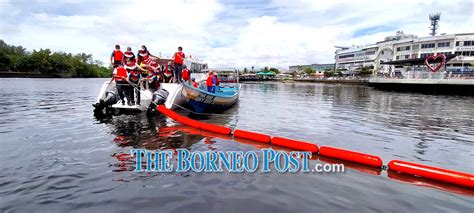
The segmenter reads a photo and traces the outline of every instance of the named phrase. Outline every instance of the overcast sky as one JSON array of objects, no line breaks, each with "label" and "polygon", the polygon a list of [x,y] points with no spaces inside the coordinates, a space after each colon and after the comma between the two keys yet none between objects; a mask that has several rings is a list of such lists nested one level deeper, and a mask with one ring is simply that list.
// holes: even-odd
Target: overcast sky
[{"label": "overcast sky", "polygon": [[156,55],[169,56],[176,50],[177,46],[183,46],[185,54],[196,56],[208,62],[211,67],[258,67],[269,66],[287,69],[290,64],[334,63],[335,45],[345,46],[367,44],[382,40],[385,36],[394,34],[398,30],[402,30],[406,33],[427,36],[429,23],[428,14],[434,12],[442,12],[439,32],[448,34],[474,32],[474,5],[472,0],[419,1],[415,0],[380,1],[358,0],[347,1],[335,0],[174,0],[167,1],[157,0],[132,0],[128,1],[112,0],[0,0],[0,38],[10,44],[21,45],[29,49],[49,48],[55,51],[62,51],[76,53],[84,52],[93,54],[94,58],[106,62],[115,44],[119,44],[123,47],[131,46],[135,53],[141,44],[147,45],[151,53]]}]

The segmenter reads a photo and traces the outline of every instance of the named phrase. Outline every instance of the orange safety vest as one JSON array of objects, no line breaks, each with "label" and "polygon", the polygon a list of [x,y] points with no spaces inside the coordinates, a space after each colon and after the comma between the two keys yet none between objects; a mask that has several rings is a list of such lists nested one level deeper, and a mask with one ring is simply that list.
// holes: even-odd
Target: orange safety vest
[{"label": "orange safety vest", "polygon": [[183,64],[183,61],[185,56],[183,52],[176,52],[175,54],[174,63],[177,64]]},{"label": "orange safety vest", "polygon": [[140,50],[138,52],[138,61],[139,63],[144,61],[148,60],[149,56],[149,55],[148,51]]},{"label": "orange safety vest", "polygon": [[114,80],[117,81],[121,81],[127,78],[127,72],[125,68],[121,66],[120,66],[116,68],[116,74],[114,76]]},{"label": "orange safety vest", "polygon": [[122,51],[118,50],[114,50],[113,54],[114,60],[115,61],[122,61],[123,57],[123,55]]},{"label": "orange safety vest", "polygon": [[135,66],[136,62],[132,60],[128,61],[126,61],[125,64],[126,66],[131,67]]},{"label": "orange safety vest", "polygon": [[150,62],[152,63],[148,63],[146,67],[147,70],[157,72],[159,68],[159,64],[155,62]]},{"label": "orange safety vest", "polygon": [[130,59],[134,58],[134,56],[133,52],[129,51],[125,51],[127,52],[124,52],[124,58],[130,58]]},{"label": "orange safety vest", "polygon": [[184,69],[182,72],[182,77],[184,81],[188,81],[189,79],[189,70],[188,69]]},{"label": "orange safety vest", "polygon": [[212,83],[212,79],[214,75],[209,75],[209,76],[206,80],[206,86],[213,86]]}]

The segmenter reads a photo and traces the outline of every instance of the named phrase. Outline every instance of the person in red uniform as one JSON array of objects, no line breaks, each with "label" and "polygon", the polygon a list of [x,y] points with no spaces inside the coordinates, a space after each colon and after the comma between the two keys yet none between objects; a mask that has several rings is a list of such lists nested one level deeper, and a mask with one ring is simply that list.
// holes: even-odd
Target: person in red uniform
[{"label": "person in red uniform", "polygon": [[113,68],[115,68],[122,65],[123,57],[124,54],[123,53],[120,49],[120,45],[115,45],[115,50],[112,52],[110,60],[111,60],[111,64],[113,65]]},{"label": "person in red uniform", "polygon": [[137,56],[137,64],[139,65],[143,62],[147,61],[150,56],[156,57],[154,56],[150,53],[145,45],[142,45],[140,50],[138,51]]},{"label": "person in red uniform", "polygon": [[122,105],[125,105],[125,101],[124,99],[126,96],[128,101],[128,87],[129,85],[127,81],[126,81],[128,74],[126,70],[123,66],[118,66],[118,67],[114,69],[113,77],[111,81],[112,83],[112,80],[115,80],[116,84],[116,88],[120,99],[121,99]]},{"label": "person in red uniform", "polygon": [[173,67],[171,63],[172,62],[168,62],[168,63],[163,72],[164,82],[165,83],[171,83],[173,78]]},{"label": "person in red uniform", "polygon": [[195,78],[193,78],[191,79],[192,83],[192,84],[194,88],[198,88],[198,84],[195,80]]},{"label": "person in red uniform", "polygon": [[132,51],[131,47],[127,47],[127,51],[125,53],[124,51],[124,56],[123,61],[124,63],[128,60],[126,59],[130,59],[132,61],[136,61],[135,55]]},{"label": "person in red uniform", "polygon": [[184,82],[188,82],[190,78],[189,68],[188,70],[186,66],[186,65],[183,65],[182,78]]},{"label": "person in red uniform", "polygon": [[178,52],[175,53],[172,58],[173,58],[174,62],[174,83],[177,83],[182,81],[181,74],[182,74],[183,64],[185,58],[185,54],[181,51],[183,50],[181,46],[179,47],[178,48]]},{"label": "person in red uniform", "polygon": [[207,91],[213,93],[215,92],[215,86],[216,86],[215,82],[216,78],[214,78],[214,72],[212,71],[210,71],[208,75],[208,78],[206,80]]},{"label": "person in red uniform", "polygon": [[159,90],[160,85],[159,81],[161,80],[161,67],[159,63],[157,58],[151,57],[149,62],[146,66],[146,70],[148,71],[147,77],[146,75],[143,79],[143,81],[147,81],[145,83],[145,85],[148,85],[148,89],[152,90],[152,92],[157,90],[158,88]]},{"label": "person in red uniform", "polygon": [[[136,102],[138,106],[139,104],[140,106],[140,87],[141,71],[136,64],[131,65],[133,66],[126,66],[126,68],[128,72],[128,76],[127,80],[133,85],[129,88],[132,88],[129,90],[130,94],[129,93],[130,100],[128,103],[128,105],[135,105]],[[135,103],[135,98],[134,94],[136,94],[137,100]]]}]

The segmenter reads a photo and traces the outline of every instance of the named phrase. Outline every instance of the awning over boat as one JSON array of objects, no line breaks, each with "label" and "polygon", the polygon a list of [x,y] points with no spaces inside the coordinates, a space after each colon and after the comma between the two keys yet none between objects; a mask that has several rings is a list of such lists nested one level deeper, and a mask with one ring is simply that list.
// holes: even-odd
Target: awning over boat
[{"label": "awning over boat", "polygon": [[276,74],[272,72],[258,72],[255,74],[260,75],[269,76],[273,76]]},{"label": "awning over boat", "polygon": [[[398,60],[385,62],[381,62],[381,64],[394,65],[403,65],[407,66],[418,65],[424,65],[426,57],[424,58],[419,58],[402,60]],[[447,62],[456,57],[458,55],[454,54],[449,54],[451,55],[446,55],[446,62]],[[442,59],[441,58],[437,58],[431,63],[440,63]]]}]

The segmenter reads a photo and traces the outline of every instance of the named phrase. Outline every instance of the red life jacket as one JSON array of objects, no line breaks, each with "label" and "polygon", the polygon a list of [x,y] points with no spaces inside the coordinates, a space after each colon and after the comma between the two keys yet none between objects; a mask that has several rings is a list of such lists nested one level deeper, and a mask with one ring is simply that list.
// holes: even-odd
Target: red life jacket
[{"label": "red life jacket", "polygon": [[173,74],[172,70],[171,70],[170,66],[166,66],[165,71],[164,69],[164,73],[165,77],[169,77],[168,78],[172,76]]},{"label": "red life jacket", "polygon": [[132,51],[127,51],[125,52],[124,53],[124,57],[126,58],[130,58],[130,59],[134,58],[134,55]]},{"label": "red life jacket", "polygon": [[139,80],[141,73],[140,71],[136,70],[132,70],[130,73],[130,80],[135,82]]},{"label": "red life jacket", "polygon": [[197,82],[194,81],[193,83],[193,87],[198,88],[198,86]]},{"label": "red life jacket", "polygon": [[115,61],[122,61],[123,57],[123,55],[122,51],[118,50],[114,50],[113,54],[114,60]]},{"label": "red life jacket", "polygon": [[177,64],[183,64],[183,63],[185,56],[183,52],[176,52],[175,54],[174,63]]},{"label": "red life jacket", "polygon": [[212,79],[214,75],[209,75],[207,79],[206,80],[206,86],[213,86],[212,81]]},{"label": "red life jacket", "polygon": [[135,61],[131,60],[130,61],[126,61],[125,64],[125,65],[129,67],[133,67],[136,63]]},{"label": "red life jacket", "polygon": [[140,63],[140,62],[148,60],[149,56],[149,52],[148,51],[140,50],[138,52],[138,63]]},{"label": "red life jacket", "polygon": [[184,81],[188,81],[189,79],[189,71],[187,68],[183,70],[182,73],[182,77]]},{"label": "red life jacket", "polygon": [[153,62],[147,64],[146,69],[147,67],[147,70],[155,72],[157,72],[159,67],[159,64],[153,61]]},{"label": "red life jacket", "polygon": [[114,80],[117,81],[121,81],[127,78],[127,72],[125,68],[121,66],[120,66],[116,68],[116,74],[114,74]]}]

